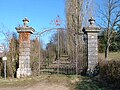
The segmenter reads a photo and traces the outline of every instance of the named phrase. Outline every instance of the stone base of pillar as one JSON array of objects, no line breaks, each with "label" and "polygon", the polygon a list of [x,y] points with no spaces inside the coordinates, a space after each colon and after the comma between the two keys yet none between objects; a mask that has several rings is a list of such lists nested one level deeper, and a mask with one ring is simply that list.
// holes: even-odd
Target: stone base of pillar
[{"label": "stone base of pillar", "polygon": [[87,71],[87,75],[91,77],[95,76],[99,74],[99,67],[97,66],[93,68],[88,68]]},{"label": "stone base of pillar", "polygon": [[31,68],[27,68],[21,69],[23,68],[18,68],[17,71],[17,78],[26,77],[31,75],[32,73]]}]

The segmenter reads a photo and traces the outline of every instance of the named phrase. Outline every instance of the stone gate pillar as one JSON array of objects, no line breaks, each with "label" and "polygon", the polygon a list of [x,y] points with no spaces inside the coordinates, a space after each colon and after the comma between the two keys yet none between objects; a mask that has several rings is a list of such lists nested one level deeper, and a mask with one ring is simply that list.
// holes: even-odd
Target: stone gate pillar
[{"label": "stone gate pillar", "polygon": [[88,74],[93,74],[96,66],[98,63],[98,34],[100,30],[100,28],[96,27],[94,24],[95,21],[92,16],[90,20],[89,18],[90,25],[87,27],[85,27],[85,31],[87,32],[88,44],[87,42],[88,46],[88,69],[87,70]]},{"label": "stone gate pillar", "polygon": [[29,21],[27,18],[24,18],[23,21],[24,25],[20,27],[17,27],[15,28],[19,34],[19,68],[17,70],[17,78],[29,76],[31,75],[30,60],[30,35],[34,33],[32,32],[36,31],[31,27],[30,27],[27,25]]}]

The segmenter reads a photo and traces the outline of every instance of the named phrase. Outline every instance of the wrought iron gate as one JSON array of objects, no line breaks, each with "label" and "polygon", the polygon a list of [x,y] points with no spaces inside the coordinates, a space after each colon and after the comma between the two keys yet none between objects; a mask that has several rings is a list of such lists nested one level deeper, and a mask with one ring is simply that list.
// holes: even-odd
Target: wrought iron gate
[{"label": "wrought iron gate", "polygon": [[[61,53],[61,44],[60,42],[56,43],[58,44],[56,47],[56,54],[51,58],[50,58],[46,56],[45,57],[45,53],[49,53],[48,52],[44,52],[44,50],[42,50],[40,43],[40,36],[38,35],[34,35],[32,36],[31,49],[31,66],[33,73],[33,74],[37,74],[38,75],[43,73],[58,74],[77,74],[84,73],[86,71],[87,67],[87,38],[86,36],[88,35],[81,33],[78,34],[78,35],[81,40],[81,42],[77,42],[76,45],[75,49],[80,51],[77,51],[78,55],[79,56],[77,56],[73,59],[71,59],[69,55],[66,53]],[[61,39],[59,32],[60,33],[58,30],[58,38],[56,39]],[[78,49],[79,48],[81,49]]]}]

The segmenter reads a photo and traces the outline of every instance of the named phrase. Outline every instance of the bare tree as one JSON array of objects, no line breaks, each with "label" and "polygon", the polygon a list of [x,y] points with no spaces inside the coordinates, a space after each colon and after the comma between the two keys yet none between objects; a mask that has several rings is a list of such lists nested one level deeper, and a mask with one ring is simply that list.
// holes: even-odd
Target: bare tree
[{"label": "bare tree", "polygon": [[0,33],[3,37],[2,36],[3,42],[2,43],[5,48],[5,51],[4,52],[8,59],[7,62],[7,76],[10,77],[14,78],[15,74],[16,74],[16,70],[18,65],[17,66],[18,62],[18,52],[19,54],[18,49],[18,43],[19,45],[17,35],[16,33],[12,33],[8,28],[3,25],[1,25],[0,29]]},{"label": "bare tree", "polygon": [[73,60],[75,62],[76,72],[76,74],[81,72],[81,71],[84,67],[83,63],[84,61],[83,48],[84,50],[83,45],[83,36],[82,29],[83,25],[87,25],[87,23],[85,22],[89,21],[85,19],[88,19],[92,14],[92,9],[91,5],[90,5],[93,0],[66,0],[66,10],[67,26],[67,46],[68,54],[72,61]]},{"label": "bare tree", "polygon": [[81,43],[80,37],[79,37],[78,33],[82,32],[82,27],[83,25],[87,25],[87,20],[85,19],[88,19],[91,15],[92,17],[92,7],[94,6],[91,6],[93,2],[93,0],[66,0],[66,11],[67,27],[67,38],[68,42],[67,46],[68,48],[68,53],[73,55],[69,55],[71,56],[75,56],[76,51],[75,48],[75,44],[78,43],[76,42]]},{"label": "bare tree", "polygon": [[8,73],[10,77],[14,78],[16,75],[16,71],[18,67],[19,53],[19,44],[18,40],[17,35],[18,34],[14,33],[13,32],[12,37],[10,40],[9,45],[8,59],[8,72],[10,73]]},{"label": "bare tree", "polygon": [[68,53],[70,56],[74,56],[70,58],[74,58],[75,52],[75,36],[74,36],[76,32],[77,34],[80,30],[81,24],[80,25],[81,21],[81,17],[80,12],[82,10],[80,10],[82,6],[83,2],[83,0],[82,1],[74,0],[66,0],[66,11],[67,25],[67,30],[68,42],[67,46],[68,48]]},{"label": "bare tree", "polygon": [[105,0],[104,3],[106,5],[102,5],[102,11],[100,8],[100,18],[102,22],[102,24],[100,26],[104,29],[105,35],[104,34],[105,44],[105,59],[108,60],[108,58],[109,48],[111,44],[111,40],[113,36],[114,32],[115,29],[117,24],[120,23],[120,0]]},{"label": "bare tree", "polygon": [[[30,54],[31,60],[31,68],[33,72],[33,75],[39,75],[39,71],[38,73],[39,69],[39,51],[40,53],[39,48],[41,49],[41,45],[38,39],[39,38],[34,38],[36,39],[31,40],[31,49],[30,47],[31,51],[30,49],[31,53],[31,56]],[[40,55],[40,60],[42,60],[42,57]]]}]

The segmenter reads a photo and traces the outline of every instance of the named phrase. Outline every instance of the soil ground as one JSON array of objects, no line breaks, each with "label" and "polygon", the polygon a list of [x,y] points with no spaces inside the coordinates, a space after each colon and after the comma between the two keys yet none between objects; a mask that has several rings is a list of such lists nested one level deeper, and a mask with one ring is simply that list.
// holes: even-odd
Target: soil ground
[{"label": "soil ground", "polygon": [[0,88],[0,90],[71,90],[69,88],[63,85],[53,84],[52,85],[48,83],[47,84],[45,83],[39,83],[37,84],[32,86],[26,87],[12,87]]}]

